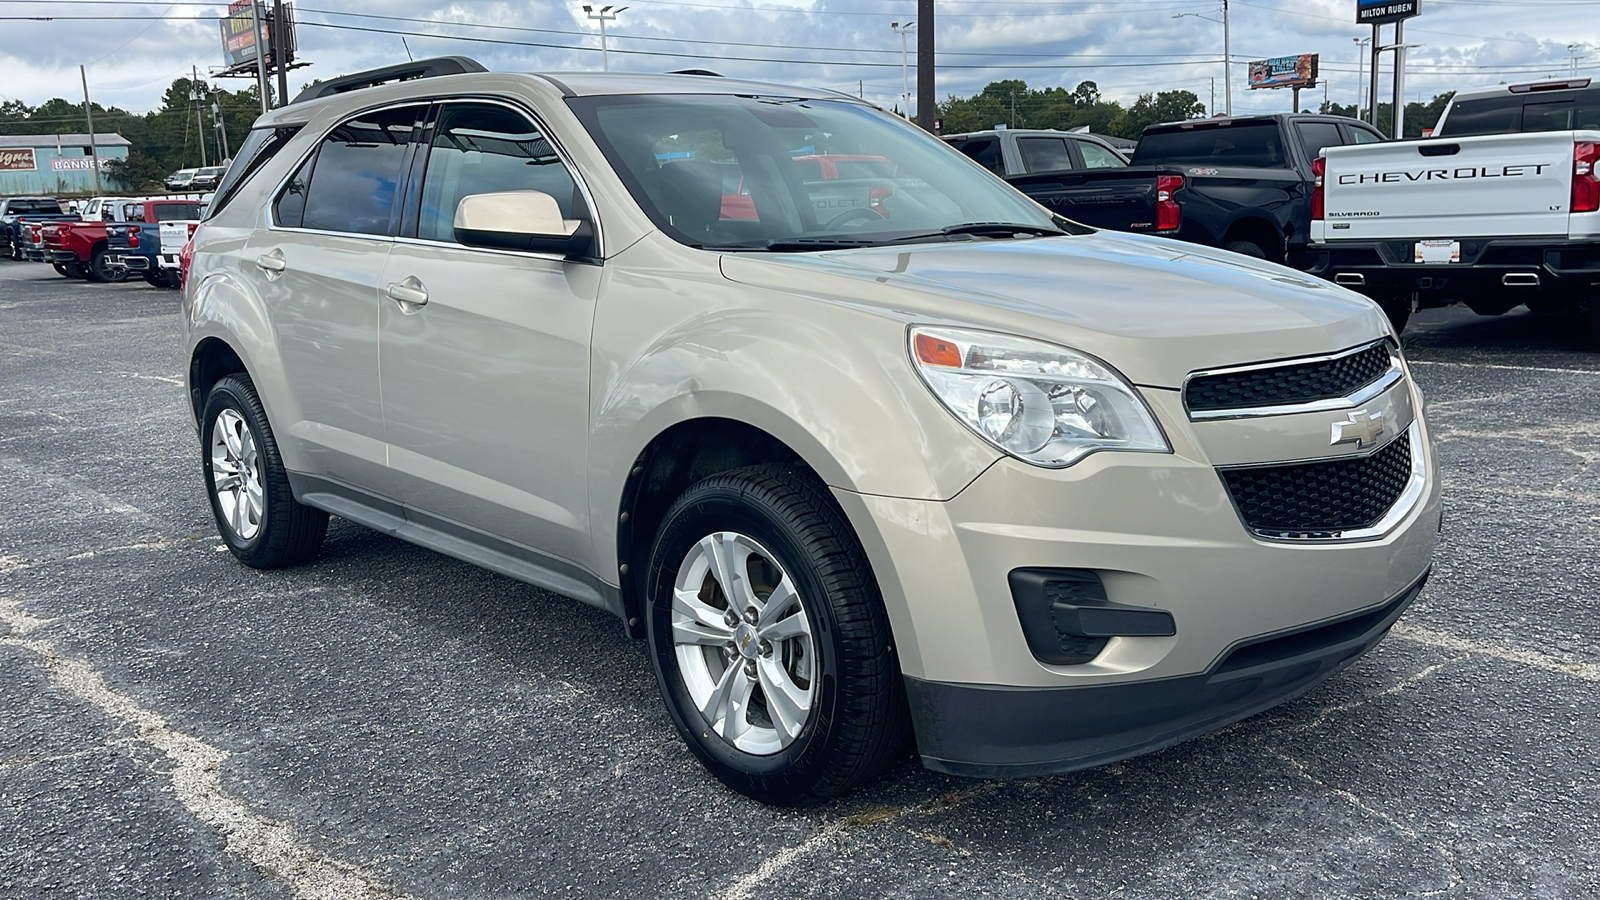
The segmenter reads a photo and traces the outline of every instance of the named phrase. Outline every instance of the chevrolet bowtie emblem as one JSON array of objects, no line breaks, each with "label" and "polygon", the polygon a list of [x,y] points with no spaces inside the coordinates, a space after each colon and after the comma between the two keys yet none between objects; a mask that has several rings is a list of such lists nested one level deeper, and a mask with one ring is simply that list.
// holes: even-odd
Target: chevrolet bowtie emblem
[{"label": "chevrolet bowtie emblem", "polygon": [[1332,423],[1330,444],[1334,446],[1349,443],[1355,443],[1358,449],[1374,445],[1380,436],[1385,433],[1384,416],[1382,411],[1369,414],[1365,409],[1348,413],[1347,421]]}]

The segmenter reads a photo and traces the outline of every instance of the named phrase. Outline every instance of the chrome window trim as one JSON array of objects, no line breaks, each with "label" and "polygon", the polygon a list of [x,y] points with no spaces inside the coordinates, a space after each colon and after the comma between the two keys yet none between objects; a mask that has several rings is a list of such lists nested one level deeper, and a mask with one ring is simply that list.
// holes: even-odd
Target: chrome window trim
[{"label": "chrome window trim", "polygon": [[[1405,374],[1401,360],[1389,339],[1381,339],[1331,354],[1196,371],[1188,374],[1179,389],[1185,411],[1191,421],[1210,421],[1332,411],[1354,408],[1368,402],[1402,380]],[[1385,344],[1390,350],[1390,367],[1375,380],[1345,396],[1289,404],[1194,411],[1188,408],[1187,389],[1192,380],[1203,377],[1226,375],[1334,361],[1365,352],[1377,344]]]},{"label": "chrome window trim", "polygon": [[268,195],[266,206],[267,230],[375,240],[435,247],[453,247],[469,251],[557,261],[568,261],[566,257],[556,254],[472,247],[451,241],[437,241],[399,236],[377,235],[283,226],[276,221],[275,208],[277,199],[288,182],[318,150],[332,130],[363,115],[411,106],[440,106],[459,103],[487,103],[504,107],[530,119],[540,133],[552,146],[578,187],[589,209],[594,237],[594,258],[605,259],[603,230],[599,209],[590,188],[570,154],[537,113],[523,105],[499,98],[471,95],[415,98],[383,104],[338,117],[334,124],[320,131],[308,150],[297,159]]},{"label": "chrome window trim", "polygon": [[1402,436],[1409,441],[1411,452],[1411,469],[1407,484],[1383,517],[1371,526],[1339,531],[1306,531],[1302,535],[1266,533],[1249,526],[1224,481],[1223,489],[1246,531],[1257,541],[1280,545],[1340,544],[1375,540],[1386,536],[1397,528],[1414,510],[1426,492],[1427,474],[1426,452],[1423,443],[1420,418],[1415,418],[1404,433],[1364,453],[1272,463],[1257,463],[1217,467],[1219,472],[1278,467],[1286,465],[1306,465],[1369,457],[1386,449]]}]

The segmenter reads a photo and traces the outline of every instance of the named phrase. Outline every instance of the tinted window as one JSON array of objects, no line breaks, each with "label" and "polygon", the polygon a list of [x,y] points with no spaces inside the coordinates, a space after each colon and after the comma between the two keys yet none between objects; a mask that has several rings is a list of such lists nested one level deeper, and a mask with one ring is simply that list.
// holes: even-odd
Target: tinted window
[{"label": "tinted window", "polygon": [[964,154],[1000,176],[1005,174],[1000,144],[998,138],[982,138],[951,143]]},{"label": "tinted window", "polygon": [[1084,158],[1085,167],[1091,169],[1114,168],[1126,167],[1127,163],[1121,156],[1109,149],[1088,141],[1082,141],[1077,145]]},{"label": "tinted window", "polygon": [[1330,146],[1340,146],[1343,142],[1338,125],[1334,123],[1314,122],[1301,122],[1296,125],[1308,158],[1315,159],[1320,156],[1323,149]]},{"label": "tinted window", "polygon": [[1347,126],[1351,144],[1365,144],[1381,142],[1385,139],[1380,135],[1362,128],[1351,126]]},{"label": "tinted window", "polygon": [[424,177],[417,236],[427,240],[454,241],[454,215],[461,199],[470,195],[510,191],[540,191],[555,198],[564,218],[579,218],[573,214],[576,183],[549,143],[525,117],[501,106],[461,104],[446,107],[436,128]]},{"label": "tinted window", "polygon": [[1162,164],[1194,164],[1218,166],[1280,168],[1285,165],[1285,158],[1275,121],[1243,123],[1223,127],[1205,126],[1163,132],[1147,133],[1142,136],[1133,156],[1133,165]]},{"label": "tinted window", "polygon": [[1455,102],[1450,108],[1438,136],[1450,136],[1516,133],[1521,129],[1522,97],[1514,95],[1506,95]]},{"label": "tinted window", "polygon": [[1024,164],[1025,170],[1029,172],[1040,172],[1057,171],[1075,168],[1075,164],[1071,156],[1065,140],[1058,138],[1019,138],[1018,145]]},{"label": "tinted window", "polygon": [[58,201],[54,200],[12,200],[6,206],[7,214],[11,215],[24,214],[61,214],[62,210]]},{"label": "tinted window", "polygon": [[200,217],[201,207],[199,203],[167,203],[154,206],[155,221],[162,222],[196,219]]},{"label": "tinted window", "polygon": [[407,147],[422,106],[371,113],[336,127],[321,143],[304,192],[302,226],[306,228],[358,234],[388,235]]}]

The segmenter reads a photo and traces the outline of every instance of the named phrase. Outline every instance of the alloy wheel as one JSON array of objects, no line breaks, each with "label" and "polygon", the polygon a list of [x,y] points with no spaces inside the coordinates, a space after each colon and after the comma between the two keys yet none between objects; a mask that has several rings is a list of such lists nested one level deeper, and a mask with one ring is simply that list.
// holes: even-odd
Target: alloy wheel
[{"label": "alloy wheel", "polygon": [[230,408],[224,408],[217,415],[212,426],[211,457],[213,488],[225,524],[241,542],[249,542],[261,531],[265,514],[265,503],[260,455],[255,437],[240,413]]}]

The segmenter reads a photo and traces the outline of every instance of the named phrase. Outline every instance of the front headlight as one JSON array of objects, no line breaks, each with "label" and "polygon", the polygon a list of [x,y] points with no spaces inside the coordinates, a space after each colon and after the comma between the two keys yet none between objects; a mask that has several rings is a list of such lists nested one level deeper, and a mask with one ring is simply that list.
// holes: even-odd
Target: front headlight
[{"label": "front headlight", "polygon": [[1169,447],[1151,412],[1129,383],[1104,363],[1067,348],[1027,338],[974,330],[938,327],[913,327],[910,332],[910,355],[921,377],[944,406],[980,436],[1004,452],[1038,466],[1062,468],[1097,450],[1169,452]]}]

